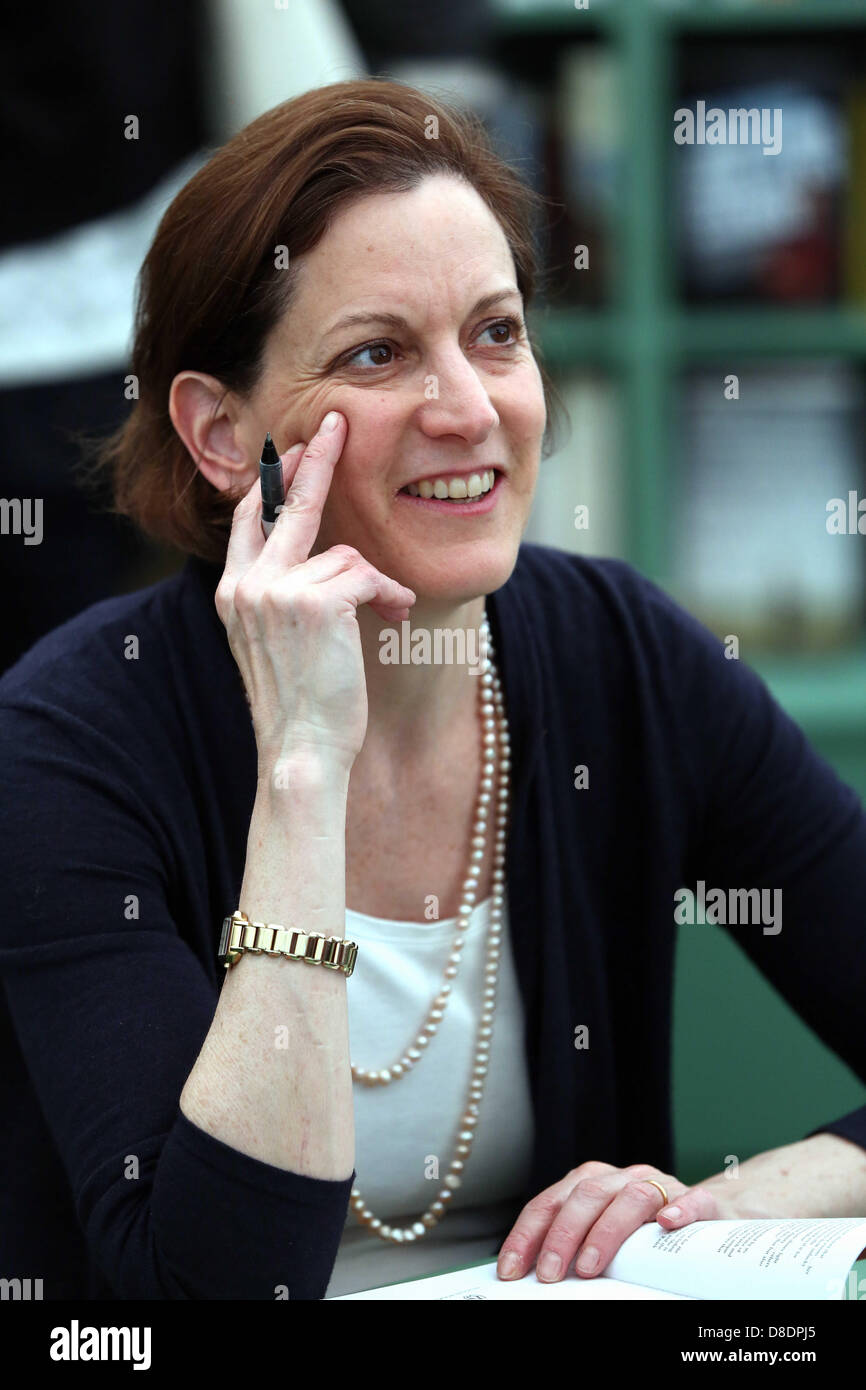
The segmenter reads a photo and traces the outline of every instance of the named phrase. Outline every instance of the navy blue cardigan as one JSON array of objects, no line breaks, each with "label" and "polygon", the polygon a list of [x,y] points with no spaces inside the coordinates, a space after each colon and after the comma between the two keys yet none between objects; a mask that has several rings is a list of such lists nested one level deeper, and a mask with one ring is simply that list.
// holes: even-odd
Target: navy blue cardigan
[{"label": "navy blue cardigan", "polygon": [[[212,599],[220,569],[192,559],[178,575],[141,591],[101,602],[42,639],[0,682],[0,869],[4,898],[0,943],[3,1123],[0,1127],[0,1277],[43,1277],[45,1298],[272,1299],[276,1285],[289,1285],[290,1298],[321,1299],[333,1268],[353,1182],[320,1180],[277,1168],[234,1150],[187,1121],[178,1098],[213,1018],[222,975],[216,956],[221,918],[237,906],[256,782],[255,742],[240,679]],[[726,659],[720,642],[628,564],[524,544],[509,582],[487,599],[513,744],[513,793],[507,857],[511,936],[524,1009],[536,1135],[531,1179],[519,1205],[587,1158],[673,1167],[669,1074],[676,893],[682,884],[782,889],[785,924],[777,935],[748,924],[732,929],[741,947],[819,1036],[866,1080],[866,812],[742,661]],[[820,1127],[866,1147],[866,1107]],[[589,1026],[590,1048],[573,1046],[579,1024]],[[588,767],[589,788],[575,789],[575,767]]]}]

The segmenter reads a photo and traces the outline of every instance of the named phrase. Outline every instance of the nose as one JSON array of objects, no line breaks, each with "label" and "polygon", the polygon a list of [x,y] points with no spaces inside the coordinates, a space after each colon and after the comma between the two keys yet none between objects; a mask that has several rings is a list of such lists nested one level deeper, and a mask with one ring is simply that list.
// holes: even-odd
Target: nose
[{"label": "nose", "polygon": [[419,412],[419,420],[422,431],[433,439],[450,434],[458,435],[473,444],[483,442],[499,422],[499,417],[483,384],[473,366],[459,349],[446,357],[440,356],[435,366],[425,374],[424,383],[425,398]]}]

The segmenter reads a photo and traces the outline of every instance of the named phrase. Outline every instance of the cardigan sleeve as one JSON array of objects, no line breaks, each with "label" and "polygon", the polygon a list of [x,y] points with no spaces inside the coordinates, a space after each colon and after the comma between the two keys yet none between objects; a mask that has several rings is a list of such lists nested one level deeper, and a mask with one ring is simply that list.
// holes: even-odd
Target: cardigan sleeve
[{"label": "cardigan sleeve", "polygon": [[[857,793],[840,779],[743,659],[727,658],[725,645],[657,589],[649,601],[658,638],[669,655],[664,664],[673,714],[671,740],[684,768],[692,829],[686,880],[692,888],[702,879],[706,889],[768,889],[767,906],[777,910],[777,922],[720,923],[804,1021],[866,1084],[866,1030],[863,1005],[866,998],[866,811]],[[831,1118],[809,1133],[830,1132],[866,1148],[866,1109],[866,1105],[841,1117]]]},{"label": "cardigan sleeve", "polygon": [[190,1122],[179,1109],[179,1096],[211,1024],[217,1003],[216,989],[178,928],[170,847],[141,789],[146,785],[127,752],[80,718],[42,699],[0,708],[0,756],[4,772],[0,809],[0,870],[5,900],[0,933],[0,970],[15,1032],[47,1125],[65,1169],[88,1248],[117,1296],[124,1299],[316,1299],[324,1297],[336,1258],[354,1176],[338,1181],[322,1180],[278,1168],[235,1150]]}]

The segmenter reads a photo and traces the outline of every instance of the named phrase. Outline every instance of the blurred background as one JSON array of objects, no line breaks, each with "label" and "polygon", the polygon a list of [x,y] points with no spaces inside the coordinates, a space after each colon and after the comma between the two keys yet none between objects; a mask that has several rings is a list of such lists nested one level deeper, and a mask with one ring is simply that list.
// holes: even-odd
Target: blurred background
[{"label": "blurred background", "polygon": [[[178,0],[169,10],[143,0],[68,0],[61,6],[20,11],[6,47],[1,98],[5,203],[0,230],[0,575],[7,598],[0,636],[0,670],[48,630],[93,601],[156,581],[179,567],[184,557],[147,542],[76,483],[80,434],[108,434],[132,407],[126,378],[136,275],[165,206],[212,150],[263,111],[304,90],[348,77],[381,74],[405,80],[480,113],[498,149],[550,203],[536,226],[545,278],[530,324],[569,413],[570,435],[544,464],[527,540],[629,560],[739,650],[841,775],[866,798],[866,472],[864,461],[866,330],[866,0],[401,0]],[[689,1183],[749,1154],[800,1138],[813,1126],[866,1102],[861,1082],[804,1027],[718,927],[680,928],[675,1047],[675,1109],[679,1176]],[[749,140],[708,124],[712,111],[765,112]],[[43,499],[40,543],[31,519],[14,499]]]}]

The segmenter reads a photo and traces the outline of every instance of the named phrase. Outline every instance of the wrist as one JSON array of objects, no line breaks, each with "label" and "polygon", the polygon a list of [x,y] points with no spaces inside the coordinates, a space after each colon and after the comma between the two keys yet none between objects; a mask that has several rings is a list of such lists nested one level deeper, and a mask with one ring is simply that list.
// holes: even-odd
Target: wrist
[{"label": "wrist", "polygon": [[293,749],[290,753],[280,753],[270,756],[260,754],[258,761],[257,796],[276,813],[307,799],[311,801],[338,801],[347,796],[351,765],[346,759],[316,750]]},{"label": "wrist", "polygon": [[735,1170],[716,1173],[696,1184],[710,1192],[717,1201],[720,1216],[741,1219],[803,1217],[832,1217],[857,1215],[866,1210],[866,1152],[856,1143],[826,1132],[821,1133],[755,1155],[741,1162]]},{"label": "wrist", "polygon": [[267,775],[260,774],[248,832],[246,863],[237,907],[252,920],[331,935],[342,935],[345,927],[345,865],[348,786],[348,771],[312,760],[293,758]]}]

